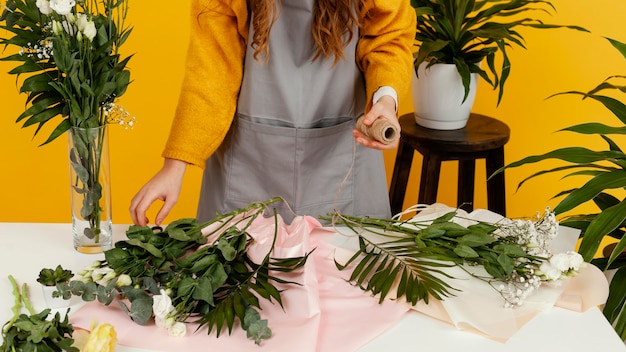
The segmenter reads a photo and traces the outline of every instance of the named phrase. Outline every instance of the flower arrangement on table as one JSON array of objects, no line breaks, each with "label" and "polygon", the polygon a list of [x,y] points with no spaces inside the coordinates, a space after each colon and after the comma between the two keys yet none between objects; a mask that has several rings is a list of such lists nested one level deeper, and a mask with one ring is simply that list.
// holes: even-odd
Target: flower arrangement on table
[{"label": "flower arrangement on table", "polygon": [[269,205],[281,199],[275,198],[265,202],[255,203],[201,224],[194,219],[182,219],[173,222],[163,229],[137,226],[131,226],[126,233],[129,239],[115,243],[115,248],[105,251],[105,260],[96,262],[81,272],[66,284],[59,284],[56,294],[68,299],[73,295],[85,301],[96,301],[108,305],[115,301],[119,293],[124,299],[118,301],[124,310],[135,323],[144,325],[153,319],[158,327],[167,329],[172,336],[185,336],[187,322],[194,322],[200,328],[206,325],[209,334],[215,330],[218,337],[224,328],[231,332],[237,318],[249,337],[258,344],[272,335],[267,320],[260,319],[260,298],[276,302],[282,307],[281,294],[275,284],[297,284],[278,276],[304,266],[308,256],[285,258],[271,258],[277,233],[263,258],[252,257],[248,251],[255,241],[246,231],[255,218],[262,215]]},{"label": "flower arrangement on table", "polygon": [[547,209],[544,215],[531,220],[505,218],[493,223],[464,218],[455,210],[431,220],[398,220],[408,212],[424,210],[424,206],[417,206],[391,219],[364,218],[335,213],[326,218],[337,225],[344,225],[359,236],[359,247],[355,254],[343,264],[335,261],[339,270],[352,269],[350,281],[364,290],[378,296],[381,302],[395,290],[396,299],[404,298],[411,306],[424,299],[426,303],[432,298],[440,300],[454,294],[453,277],[444,270],[450,267],[458,267],[471,276],[487,283],[501,294],[504,300],[504,306],[511,308],[521,306],[526,298],[544,282],[553,282],[576,274],[585,264],[581,255],[572,251],[552,255],[548,247],[557,234],[558,224],[554,213]]},{"label": "flower arrangement on table", "polygon": [[25,78],[21,82],[20,93],[26,93],[27,109],[16,118],[18,123],[23,122],[22,127],[37,126],[35,136],[47,123],[60,116],[59,122],[42,145],[49,143],[68,131],[74,143],[70,151],[71,166],[77,178],[72,186],[82,199],[82,205],[78,213],[89,225],[84,231],[86,236],[98,243],[101,232],[100,223],[103,210],[100,201],[103,196],[103,186],[99,178],[106,124],[115,123],[132,127],[135,119],[116,102],[125,93],[130,82],[130,72],[125,68],[131,57],[122,58],[119,50],[132,31],[125,24],[129,0],[7,0],[5,4],[1,4],[0,28],[14,35],[10,38],[0,38],[0,45],[16,47],[19,51],[0,59],[20,63],[8,73]]}]

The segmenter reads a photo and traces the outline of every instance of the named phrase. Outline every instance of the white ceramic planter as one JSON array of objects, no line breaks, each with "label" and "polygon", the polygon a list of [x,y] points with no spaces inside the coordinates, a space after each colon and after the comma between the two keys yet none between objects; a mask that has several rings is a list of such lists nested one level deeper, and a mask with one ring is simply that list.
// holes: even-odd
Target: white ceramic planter
[{"label": "white ceramic planter", "polygon": [[68,307],[70,304],[70,300],[65,300],[61,297],[52,297],[52,293],[56,291],[56,286],[46,286],[42,285],[43,294],[46,304],[48,308],[53,309]]},{"label": "white ceramic planter", "polygon": [[443,130],[450,130],[463,128],[467,123],[475,98],[478,75],[472,73],[469,96],[463,103],[464,89],[461,78],[454,64],[435,64],[426,70],[427,63],[423,62],[418,68],[418,74],[414,74],[412,82],[412,91],[416,123],[427,128]]}]

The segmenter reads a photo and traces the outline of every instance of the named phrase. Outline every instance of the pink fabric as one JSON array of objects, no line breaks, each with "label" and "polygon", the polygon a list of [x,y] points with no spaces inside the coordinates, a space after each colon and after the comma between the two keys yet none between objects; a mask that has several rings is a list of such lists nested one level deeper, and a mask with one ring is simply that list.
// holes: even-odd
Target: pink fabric
[{"label": "pink fabric", "polygon": [[[189,324],[187,337],[177,338],[168,336],[167,331],[156,327],[153,323],[143,327],[133,323],[117,305],[103,306],[97,303],[86,304],[70,316],[70,320],[76,327],[89,328],[93,319],[115,325],[120,345],[162,351],[192,351],[196,350],[235,351],[251,350],[270,351],[355,351],[398,322],[408,310],[408,306],[389,301],[379,304],[378,300],[346,282],[347,272],[337,271],[332,258],[333,247],[326,242],[335,233],[324,230],[314,218],[300,215],[288,226],[279,217],[279,230],[274,257],[289,257],[302,255],[314,249],[304,269],[288,278],[304,285],[289,285],[282,295],[284,310],[278,305],[262,300],[261,318],[268,320],[273,336],[257,348],[252,340],[247,339],[244,332],[237,323],[230,336],[224,330],[218,339],[213,331],[209,336],[205,327],[194,334],[195,326]],[[274,218],[257,218],[249,230],[250,234],[255,238],[255,245],[250,248],[253,258],[261,259],[269,246],[274,230]]]}]

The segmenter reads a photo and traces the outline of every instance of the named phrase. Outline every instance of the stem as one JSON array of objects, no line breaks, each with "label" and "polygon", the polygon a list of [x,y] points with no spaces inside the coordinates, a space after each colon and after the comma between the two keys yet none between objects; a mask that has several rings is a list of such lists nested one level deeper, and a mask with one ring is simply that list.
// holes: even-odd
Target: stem
[{"label": "stem", "polygon": [[20,311],[22,307],[22,300],[20,290],[18,286],[16,281],[12,275],[9,275],[8,278],[11,284],[13,290],[12,292],[15,299],[14,301],[14,305],[12,308],[13,315],[11,319],[5,324],[3,331],[5,334],[11,328],[20,315]]},{"label": "stem", "polygon": [[27,309],[31,316],[32,315],[36,314],[36,313],[30,301],[29,296],[28,287],[26,283],[22,283],[22,291],[21,298],[25,308]]}]

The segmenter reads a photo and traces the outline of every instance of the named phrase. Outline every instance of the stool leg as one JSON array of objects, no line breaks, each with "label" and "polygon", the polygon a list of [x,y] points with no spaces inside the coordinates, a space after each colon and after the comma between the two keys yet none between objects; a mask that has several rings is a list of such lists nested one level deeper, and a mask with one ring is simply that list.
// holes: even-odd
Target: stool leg
[{"label": "stool leg", "polygon": [[459,160],[458,173],[458,189],[457,198],[458,206],[462,209],[469,212],[473,211],[473,206],[475,182],[475,159],[467,160],[461,160]]},{"label": "stool leg", "polygon": [[401,140],[400,141],[398,148],[391,181],[390,186],[389,195],[390,207],[393,215],[397,214],[403,210],[403,204],[411,166],[414,154],[414,150],[406,143]]},{"label": "stool leg", "polygon": [[486,167],[487,176],[492,178],[487,181],[488,203],[488,209],[501,215],[506,216],[505,176],[503,171],[492,177],[491,176],[495,171],[504,166],[504,147],[500,147],[488,153],[486,160]]},{"label": "stool leg", "polygon": [[423,156],[423,163],[422,167],[418,200],[418,204],[432,204],[436,202],[442,158],[438,154],[425,150],[420,150],[420,152]]}]

